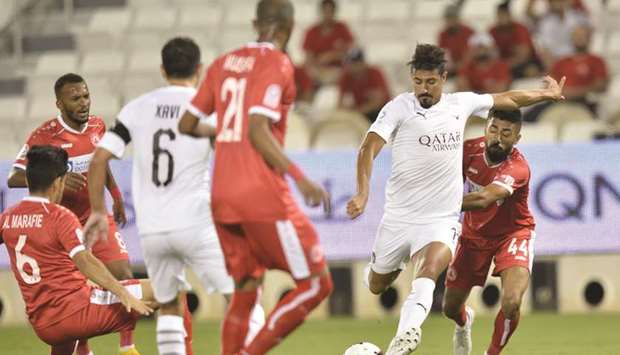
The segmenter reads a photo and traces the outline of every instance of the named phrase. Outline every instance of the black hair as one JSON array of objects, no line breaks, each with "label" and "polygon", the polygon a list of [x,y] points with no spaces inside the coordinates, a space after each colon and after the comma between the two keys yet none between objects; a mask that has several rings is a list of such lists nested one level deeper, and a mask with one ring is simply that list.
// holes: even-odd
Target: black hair
[{"label": "black hair", "polygon": [[161,50],[162,63],[167,76],[173,78],[183,79],[192,77],[196,72],[200,63],[201,57],[200,49],[192,39],[187,37],[175,37],[168,41]]},{"label": "black hair", "polygon": [[416,70],[427,70],[431,71],[436,70],[441,74],[444,74],[446,65],[445,52],[443,49],[435,45],[429,44],[418,44],[412,57],[411,61],[407,63],[412,73]]},{"label": "black hair", "polygon": [[490,118],[494,118],[513,123],[518,124],[522,123],[522,115],[520,110],[516,109],[514,110],[492,110],[489,116]]},{"label": "black hair", "polygon": [[510,11],[510,2],[508,1],[504,1],[499,4],[498,4],[496,9],[499,13],[499,11],[503,11],[509,13]]},{"label": "black hair", "polygon": [[54,85],[54,91],[57,98],[60,96],[60,93],[63,87],[68,84],[82,83],[86,81],[80,75],[73,73],[68,73],[63,75],[57,79]]},{"label": "black hair", "polygon": [[28,186],[30,192],[40,192],[44,191],[50,187],[56,178],[63,176],[68,172],[68,154],[64,149],[48,145],[36,145],[29,148],[27,155],[26,177]]},{"label": "black hair", "polygon": [[269,26],[274,25],[278,26],[288,22],[294,17],[294,8],[289,0],[262,0],[257,4],[256,11],[256,21],[259,26]]}]

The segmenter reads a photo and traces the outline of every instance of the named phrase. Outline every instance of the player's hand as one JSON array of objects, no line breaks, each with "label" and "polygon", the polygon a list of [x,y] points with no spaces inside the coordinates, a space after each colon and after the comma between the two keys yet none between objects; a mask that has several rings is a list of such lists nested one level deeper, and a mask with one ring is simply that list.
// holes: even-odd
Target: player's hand
[{"label": "player's hand", "polygon": [[358,193],[350,199],[347,204],[347,212],[348,216],[352,219],[356,218],[364,212],[368,199],[368,193]]},{"label": "player's hand", "polygon": [[127,219],[123,201],[121,200],[123,199],[114,199],[112,208],[113,212],[114,219],[117,225],[121,226],[119,227],[123,227],[127,224]]},{"label": "player's hand", "polygon": [[68,173],[67,174],[67,178],[65,184],[65,188],[71,191],[75,192],[80,190],[86,187],[87,179],[84,175],[78,173],[70,172]]},{"label": "player's hand", "polygon": [[128,292],[123,292],[119,295],[118,295],[121,302],[129,314],[134,311],[143,316],[147,316],[153,313],[153,309],[145,304],[145,303],[132,295]]},{"label": "player's hand", "polygon": [[329,194],[319,185],[304,177],[296,182],[298,188],[304,198],[305,202],[308,206],[314,207],[318,206],[322,204],[326,213],[331,213],[331,200]]},{"label": "player's hand", "polygon": [[90,248],[99,241],[102,240],[107,241],[108,231],[109,228],[107,214],[104,212],[100,212],[92,211],[84,227],[84,243],[86,248]]},{"label": "player's hand", "polygon": [[559,83],[554,79],[550,76],[544,76],[543,81],[544,86],[543,88],[547,90],[551,99],[555,101],[564,100],[565,98],[562,92],[564,85],[566,81],[566,77],[564,75],[561,79]]}]

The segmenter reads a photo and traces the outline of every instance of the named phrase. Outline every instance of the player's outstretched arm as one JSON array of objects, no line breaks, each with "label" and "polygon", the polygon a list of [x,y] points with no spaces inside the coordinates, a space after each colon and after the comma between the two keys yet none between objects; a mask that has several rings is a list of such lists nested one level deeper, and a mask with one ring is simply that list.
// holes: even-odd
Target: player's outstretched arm
[{"label": "player's outstretched arm", "polygon": [[284,153],[280,145],[272,134],[270,118],[259,114],[252,114],[249,118],[249,137],[251,142],[254,147],[268,164],[281,174],[289,174],[295,181],[307,204],[314,207],[322,203],[326,211],[329,212],[331,208],[330,199],[329,195],[322,187],[306,178],[301,171]]},{"label": "player's outstretched arm", "polygon": [[147,315],[152,314],[153,310],[128,292],[110,272],[100,260],[95,257],[89,250],[84,250],[77,253],[73,256],[73,261],[81,273],[84,274],[87,278],[103,288],[117,295],[125,306],[128,312],[135,311],[142,315]]},{"label": "player's outstretched arm", "polygon": [[179,121],[178,125],[178,129],[181,134],[189,135],[193,137],[200,138],[208,138],[215,137],[216,133],[216,129],[212,126],[208,124],[200,122],[199,118],[190,112],[186,110],[182,117]]},{"label": "player's outstretched arm", "polygon": [[113,154],[106,149],[100,147],[96,149],[88,170],[88,184],[89,196],[91,207],[91,214],[84,228],[85,236],[85,245],[90,248],[99,240],[107,238],[108,228],[107,217],[104,196],[104,188],[107,178],[108,162],[113,158]]},{"label": "player's outstretched arm", "polygon": [[26,170],[15,167],[12,167],[8,174],[7,185],[10,188],[25,188],[27,187],[25,171]]},{"label": "player's outstretched arm", "polygon": [[361,145],[358,153],[357,166],[357,193],[347,202],[347,213],[351,219],[358,217],[364,210],[368,200],[369,192],[369,186],[374,160],[385,144],[385,142],[376,132],[369,132]]},{"label": "player's outstretched arm", "polygon": [[462,207],[462,211],[480,210],[485,209],[491,205],[510,196],[510,191],[499,184],[491,183],[478,192],[473,192],[466,194],[463,198]]},{"label": "player's outstretched arm", "polygon": [[110,193],[112,197],[113,201],[113,213],[115,222],[119,225],[123,226],[127,223],[127,219],[123,202],[122,194],[119,189],[111,170],[108,163],[106,167],[106,188]]},{"label": "player's outstretched arm", "polygon": [[501,110],[515,110],[521,107],[529,106],[544,101],[557,101],[566,99],[564,98],[562,91],[567,77],[562,77],[559,83],[556,80],[549,76],[544,76],[543,81],[544,85],[542,89],[520,90],[512,90],[496,94],[492,94],[494,101],[493,108]]}]

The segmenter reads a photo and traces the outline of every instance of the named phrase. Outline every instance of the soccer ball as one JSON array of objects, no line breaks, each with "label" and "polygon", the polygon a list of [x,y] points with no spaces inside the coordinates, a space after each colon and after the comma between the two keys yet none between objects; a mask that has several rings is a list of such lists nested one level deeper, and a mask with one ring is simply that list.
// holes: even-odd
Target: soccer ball
[{"label": "soccer ball", "polygon": [[344,355],[383,355],[383,353],[379,347],[371,343],[367,342],[362,342],[355,344],[350,347],[345,351]]}]

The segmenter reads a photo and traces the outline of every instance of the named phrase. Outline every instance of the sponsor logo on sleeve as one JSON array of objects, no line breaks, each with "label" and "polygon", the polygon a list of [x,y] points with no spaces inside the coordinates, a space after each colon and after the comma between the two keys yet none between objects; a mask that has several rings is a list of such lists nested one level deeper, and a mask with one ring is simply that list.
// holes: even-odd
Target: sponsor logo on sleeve
[{"label": "sponsor logo on sleeve", "polygon": [[281,101],[282,93],[282,89],[280,85],[276,84],[271,84],[266,90],[263,100],[263,104],[268,107],[276,109],[279,107]]}]

